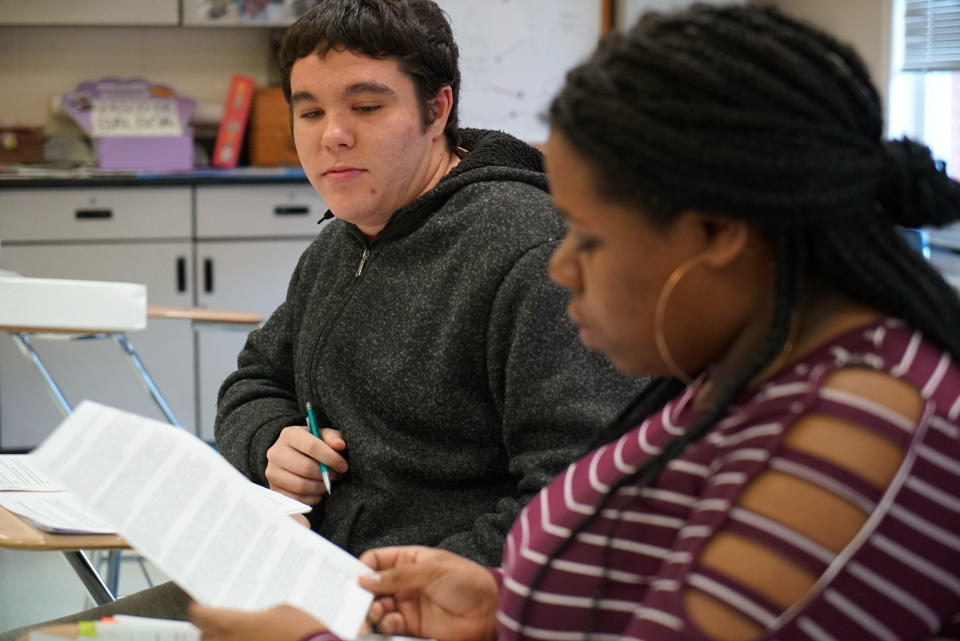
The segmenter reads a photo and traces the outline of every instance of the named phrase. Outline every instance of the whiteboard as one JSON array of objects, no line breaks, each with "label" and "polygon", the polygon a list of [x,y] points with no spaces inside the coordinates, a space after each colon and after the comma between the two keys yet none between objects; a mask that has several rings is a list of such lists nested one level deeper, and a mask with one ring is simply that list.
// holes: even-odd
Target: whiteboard
[{"label": "whiteboard", "polygon": [[618,0],[616,8],[617,16],[617,27],[621,29],[627,29],[635,23],[642,13],[649,11],[659,11],[663,12],[684,9],[698,1],[705,4],[725,5],[734,4],[742,4],[744,0]]},{"label": "whiteboard", "polygon": [[460,126],[503,130],[528,142],[541,143],[546,140],[548,126],[541,120],[552,98],[562,85],[567,70],[588,56],[595,48],[602,28],[601,0],[437,0],[439,4],[448,14],[459,49],[461,74]]}]

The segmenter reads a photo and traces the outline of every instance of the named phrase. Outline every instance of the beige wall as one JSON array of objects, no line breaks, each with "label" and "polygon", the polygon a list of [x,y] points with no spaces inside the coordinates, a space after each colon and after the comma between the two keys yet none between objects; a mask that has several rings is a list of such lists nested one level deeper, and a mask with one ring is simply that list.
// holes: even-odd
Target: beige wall
[{"label": "beige wall", "polygon": [[261,85],[271,76],[269,29],[259,28],[102,27],[0,27],[0,122],[11,120],[22,124],[47,126],[50,134],[67,128],[65,118],[52,118],[50,105],[53,96],[68,91],[81,81],[108,76],[125,77],[144,76],[153,81],[169,85],[186,96],[215,105],[221,104],[226,94],[231,74],[251,75]]},{"label": "beige wall", "polygon": [[893,0],[750,0],[750,4],[772,4],[789,14],[814,24],[855,48],[864,59],[871,73],[873,80],[886,103],[890,73],[890,60],[891,24]]},{"label": "beige wall", "polygon": [[[0,122],[13,121],[23,124],[47,126],[49,134],[65,129],[63,118],[52,118],[50,105],[53,96],[67,91],[83,80],[111,75],[122,77],[143,76],[172,86],[185,95],[209,104],[222,104],[231,74],[239,73],[252,76],[261,84],[274,79],[269,50],[269,29],[259,28],[111,27],[9,27],[0,28]],[[864,58],[882,95],[886,96],[890,53],[889,37],[892,0],[749,0],[755,4],[775,4],[788,13],[816,24],[854,46]]]}]

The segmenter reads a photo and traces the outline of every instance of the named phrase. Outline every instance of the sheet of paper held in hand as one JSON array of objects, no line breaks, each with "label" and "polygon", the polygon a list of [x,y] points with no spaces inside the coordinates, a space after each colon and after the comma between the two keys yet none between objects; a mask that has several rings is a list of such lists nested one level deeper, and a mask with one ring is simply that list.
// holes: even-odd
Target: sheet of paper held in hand
[{"label": "sheet of paper held in hand", "polygon": [[248,481],[224,459],[196,437],[167,424],[85,401],[31,454],[44,473],[74,493],[85,505],[107,522],[135,548],[202,604],[253,611],[284,603],[295,605],[321,620],[336,635],[348,640],[357,636],[373,596],[357,585],[357,576],[371,571],[352,556],[278,511],[263,495],[248,491]]}]

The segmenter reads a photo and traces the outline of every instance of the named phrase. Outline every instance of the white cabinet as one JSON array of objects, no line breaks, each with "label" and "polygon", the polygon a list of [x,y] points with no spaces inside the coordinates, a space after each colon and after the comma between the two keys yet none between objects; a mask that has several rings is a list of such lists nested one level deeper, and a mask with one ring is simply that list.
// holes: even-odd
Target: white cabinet
[{"label": "white cabinet", "polygon": [[[300,256],[321,229],[317,223],[327,207],[309,185],[261,186],[198,186],[196,194],[196,297],[199,306],[254,311],[267,318],[284,299],[289,280]],[[217,392],[224,378],[236,368],[236,358],[245,341],[246,333],[201,328],[197,333],[198,387],[198,424],[200,437],[212,441]]]},{"label": "white cabinet", "polygon": [[189,187],[161,187],[157,188],[89,188],[67,189],[6,189],[0,192],[0,242],[31,243],[47,244],[80,241],[191,238],[191,193]]},{"label": "white cabinet", "polygon": [[[125,281],[146,284],[149,305],[192,306],[257,312],[267,318],[285,297],[288,282],[301,254],[321,230],[318,221],[327,208],[311,186],[300,184],[283,184],[61,189],[4,189],[0,195],[0,267],[30,276]],[[147,331],[129,336],[182,424],[206,440],[212,440],[217,394],[224,377],[236,368],[236,359],[247,333],[220,326],[192,328],[186,320],[148,319]],[[35,345],[72,404],[88,398],[163,420],[162,416],[129,367],[118,347],[105,341],[36,341]],[[42,440],[61,418],[38,376],[7,336],[0,336],[0,449],[27,449]]]},{"label": "white cabinet", "polygon": [[328,208],[310,184],[290,184],[292,185],[197,186],[196,191],[196,235],[198,239],[265,238],[289,237],[312,238],[320,231],[319,219]]},{"label": "white cabinet", "polygon": [[[0,192],[0,267],[29,276],[136,282],[146,284],[149,305],[191,306],[191,195],[189,186],[172,188],[7,189]],[[164,420],[116,345],[107,340],[85,341],[35,340],[35,346],[71,403],[87,398]],[[32,448],[62,419],[34,368],[20,355],[9,337],[0,334],[0,449]],[[180,421],[192,431],[195,423],[195,361],[192,333],[188,323],[152,319],[145,331],[128,335]]]},{"label": "white cabinet", "polygon": [[7,25],[177,25],[179,21],[179,0],[31,0],[27,1],[13,0],[0,1],[0,24]]}]

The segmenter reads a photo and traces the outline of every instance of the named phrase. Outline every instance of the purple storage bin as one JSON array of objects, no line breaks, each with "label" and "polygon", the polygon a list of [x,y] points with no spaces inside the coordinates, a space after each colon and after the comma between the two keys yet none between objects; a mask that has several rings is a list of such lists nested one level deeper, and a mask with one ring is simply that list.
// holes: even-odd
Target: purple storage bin
[{"label": "purple storage bin", "polygon": [[107,137],[96,139],[95,146],[99,168],[117,170],[127,169],[150,170],[188,170],[193,168],[193,136],[184,135],[168,137]]}]

